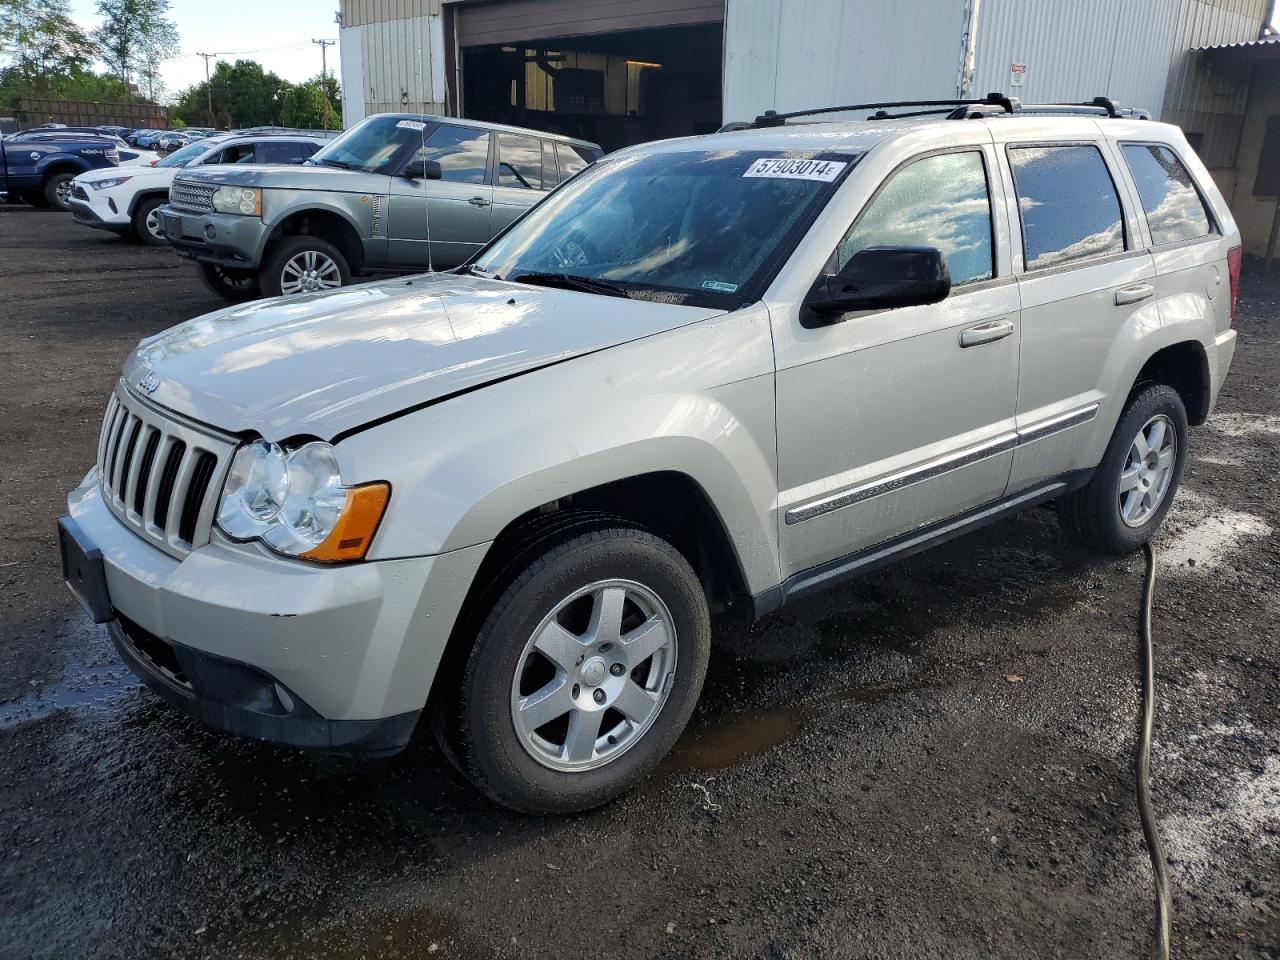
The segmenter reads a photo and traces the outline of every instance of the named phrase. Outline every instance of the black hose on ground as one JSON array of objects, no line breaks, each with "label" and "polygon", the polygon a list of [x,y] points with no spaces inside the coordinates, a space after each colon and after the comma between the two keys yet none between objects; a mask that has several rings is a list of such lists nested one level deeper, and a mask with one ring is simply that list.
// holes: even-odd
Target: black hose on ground
[{"label": "black hose on ground", "polygon": [[1137,748],[1136,786],[1138,807],[1144,836],[1153,871],[1156,900],[1156,919],[1154,937],[1151,946],[1151,956],[1160,960],[1169,960],[1171,933],[1171,903],[1164,850],[1156,826],[1150,791],[1150,756],[1155,708],[1154,661],[1151,624],[1155,574],[1155,552],[1149,543],[1144,546],[1146,567],[1139,622],[1139,641],[1142,663],[1142,712]]}]

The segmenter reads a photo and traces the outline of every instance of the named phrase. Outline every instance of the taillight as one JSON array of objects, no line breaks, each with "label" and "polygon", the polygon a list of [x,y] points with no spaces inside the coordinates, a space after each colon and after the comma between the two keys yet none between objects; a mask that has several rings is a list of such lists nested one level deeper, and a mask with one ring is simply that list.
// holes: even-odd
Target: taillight
[{"label": "taillight", "polygon": [[1230,320],[1233,327],[1235,321],[1242,263],[1242,246],[1238,245],[1228,251],[1227,259],[1229,275],[1230,291]]}]

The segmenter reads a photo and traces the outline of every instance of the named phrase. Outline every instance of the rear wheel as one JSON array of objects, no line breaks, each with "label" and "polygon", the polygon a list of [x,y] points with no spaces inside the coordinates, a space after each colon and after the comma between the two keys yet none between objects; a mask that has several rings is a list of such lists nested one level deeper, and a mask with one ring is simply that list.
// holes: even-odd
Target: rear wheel
[{"label": "rear wheel", "polygon": [[337,247],[325,240],[310,235],[288,237],[276,247],[268,257],[261,274],[261,285],[264,296],[287,296],[336,289],[351,284],[351,272],[347,260]]},{"label": "rear wheel", "polygon": [[588,809],[613,799],[654,768],[683,731],[701,690],[711,643],[707,602],[694,571],[673,545],[643,530],[607,526],[549,543],[518,571],[492,607],[467,658],[457,698],[440,706],[451,713],[441,726],[462,769],[483,793],[511,808],[533,813],[566,813]]},{"label": "rear wheel", "polygon": [[215,264],[198,263],[197,268],[204,286],[211,292],[232,303],[239,303],[257,299],[261,294],[256,276],[253,271],[222,267]]},{"label": "rear wheel", "polygon": [[1154,384],[1141,389],[1129,400],[1104,455],[1089,484],[1058,501],[1059,520],[1067,534],[1091,547],[1121,555],[1136,550],[1153,537],[1171,506],[1178,487],[1185,462],[1189,434],[1185,407],[1179,394],[1168,385]]},{"label": "rear wheel", "polygon": [[165,202],[165,196],[156,196],[142,199],[137,205],[132,218],[132,231],[135,238],[143,244],[161,246],[166,245],[168,241],[162,232],[158,211]]},{"label": "rear wheel", "polygon": [[75,174],[70,172],[59,172],[52,175],[46,180],[43,193],[48,205],[63,211],[69,211],[72,186]]}]

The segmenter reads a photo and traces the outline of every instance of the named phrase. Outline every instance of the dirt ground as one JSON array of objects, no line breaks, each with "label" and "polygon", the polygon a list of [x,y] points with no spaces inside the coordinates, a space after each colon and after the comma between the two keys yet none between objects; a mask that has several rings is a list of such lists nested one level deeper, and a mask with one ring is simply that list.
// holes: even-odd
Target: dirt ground
[{"label": "dirt ground", "polygon": [[[212,735],[169,709],[133,681],[60,583],[53,527],[67,492],[89,467],[105,400],[124,356],[139,338],[217,307],[178,257],[79,227],[64,215],[0,205],[0,499],[7,521],[0,562],[0,958],[338,958],[413,957],[1108,958],[1145,956],[1154,903],[1133,793],[1131,757],[1137,722],[1136,618],[1141,561],[1102,558],[1064,544],[1050,510],[1037,510],[756,623],[722,617],[703,701],[675,755],[639,789],[603,810],[569,819],[517,818],[478,799],[424,741],[391,761],[357,763],[287,752]],[[1175,888],[1175,954],[1181,958],[1280,958],[1280,495],[1280,273],[1268,284],[1250,262],[1242,294],[1239,351],[1216,416],[1195,434],[1184,487],[1157,545],[1162,555],[1155,611],[1159,695],[1153,788]]]}]

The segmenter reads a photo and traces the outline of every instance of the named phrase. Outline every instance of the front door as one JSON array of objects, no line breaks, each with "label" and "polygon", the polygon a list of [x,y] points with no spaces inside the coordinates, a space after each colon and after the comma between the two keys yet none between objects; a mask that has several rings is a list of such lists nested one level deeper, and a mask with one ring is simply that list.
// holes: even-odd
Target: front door
[{"label": "front door", "polygon": [[[484,130],[440,123],[425,137],[421,147],[412,153],[398,176],[391,177],[388,226],[390,264],[394,267],[448,269],[463,263],[489,239],[493,188],[487,182],[490,133]],[[405,177],[405,172],[420,168],[424,160],[440,163],[441,180]]]},{"label": "front door", "polygon": [[991,195],[1001,196],[999,181],[990,175],[994,154],[989,146],[976,146],[914,158],[889,176],[835,250],[827,270],[835,272],[858,250],[879,245],[929,245],[946,254],[953,284],[951,294],[940,304],[846,315],[839,323],[805,329],[798,316],[784,317],[775,325],[781,557],[784,577],[811,569],[1002,496],[1011,466],[1018,365],[1019,294],[994,240]]}]

